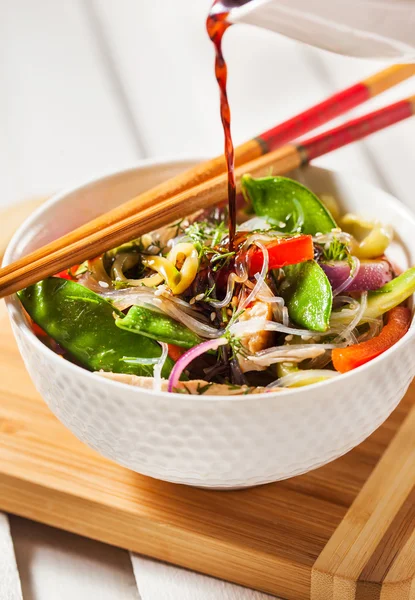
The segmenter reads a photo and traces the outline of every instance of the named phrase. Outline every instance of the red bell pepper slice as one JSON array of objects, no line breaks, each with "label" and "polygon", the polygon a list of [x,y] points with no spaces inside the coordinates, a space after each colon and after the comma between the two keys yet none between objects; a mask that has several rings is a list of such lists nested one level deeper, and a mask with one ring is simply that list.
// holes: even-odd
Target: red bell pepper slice
[{"label": "red bell pepper slice", "polygon": [[168,344],[168,356],[175,362],[177,362],[182,355],[186,350],[183,348],[172,344]]},{"label": "red bell pepper slice", "polygon": [[79,267],[79,265],[76,265],[68,269],[66,269],[54,275],[57,277],[69,280],[76,280],[76,279],[73,275],[74,271],[75,273]]},{"label": "red bell pepper slice", "polygon": [[[288,265],[300,263],[314,258],[314,251],[312,237],[309,235],[297,235],[299,236],[284,238],[286,237],[277,238],[273,241],[266,244],[269,256],[269,270],[274,269],[281,268]],[[263,265],[263,254],[260,248],[254,247],[247,251],[249,268],[249,275],[251,277],[260,272]]]},{"label": "red bell pepper slice", "polygon": [[379,335],[367,341],[344,348],[335,348],[332,352],[332,361],[335,368],[339,372],[344,373],[368,362],[383,353],[395,344],[408,331],[411,321],[411,311],[407,308],[402,306],[398,306],[389,311],[389,316],[387,324],[385,325]]}]

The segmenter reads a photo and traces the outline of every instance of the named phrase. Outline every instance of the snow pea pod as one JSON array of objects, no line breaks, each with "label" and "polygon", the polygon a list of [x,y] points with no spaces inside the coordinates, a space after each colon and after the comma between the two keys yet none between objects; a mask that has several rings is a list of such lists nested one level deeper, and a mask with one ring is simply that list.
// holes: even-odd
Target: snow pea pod
[{"label": "snow pea pod", "polygon": [[338,226],[328,210],[317,197],[311,191],[301,184],[289,178],[277,176],[272,176],[254,179],[249,175],[244,175],[241,180],[243,193],[252,203],[253,209],[258,216],[263,217],[271,224],[281,228],[285,232],[301,232],[306,234],[327,233]]},{"label": "snow pea pod", "polygon": [[203,340],[184,325],[166,315],[142,306],[132,306],[125,317],[117,317],[115,323],[120,329],[142,335],[159,341],[189,349],[201,343]]},{"label": "snow pea pod", "polygon": [[281,285],[280,292],[285,300],[291,320],[300,325],[310,330],[323,332],[327,330],[331,313],[332,305],[332,289],[329,281],[323,270],[314,260],[310,260],[294,265],[290,265],[284,268],[285,277]]},{"label": "snow pea pod", "polygon": [[[147,337],[131,333],[115,326],[114,314],[121,318],[122,313],[116,310],[112,304],[94,292],[73,281],[53,277],[44,280],[19,292],[18,296],[27,312],[33,320],[75,358],[78,363],[93,371],[99,370],[147,376],[153,376],[153,365],[161,355],[160,345]],[[168,377],[174,363],[168,356],[162,371],[163,377]],[[143,364],[143,360],[148,364]]]}]

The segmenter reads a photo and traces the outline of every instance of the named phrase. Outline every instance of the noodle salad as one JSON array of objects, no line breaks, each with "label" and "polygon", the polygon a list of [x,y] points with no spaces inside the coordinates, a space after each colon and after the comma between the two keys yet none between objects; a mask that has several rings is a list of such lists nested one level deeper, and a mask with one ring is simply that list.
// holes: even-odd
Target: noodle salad
[{"label": "noodle salad", "polygon": [[191,215],[178,222],[120,246],[21,291],[18,295],[31,321],[35,335],[62,357],[105,377],[137,386],[187,394],[224,395],[259,393],[306,385],[339,376],[370,361],[395,344],[408,330],[413,315],[404,302],[415,292],[415,267],[400,273],[386,256],[393,232],[390,227],[377,221],[368,221],[355,214],[341,214],[333,197],[320,199],[300,183],[284,177],[268,177],[257,179],[245,174],[242,179],[242,194],[238,201],[238,226],[233,246],[229,244],[226,209],[221,207]]}]

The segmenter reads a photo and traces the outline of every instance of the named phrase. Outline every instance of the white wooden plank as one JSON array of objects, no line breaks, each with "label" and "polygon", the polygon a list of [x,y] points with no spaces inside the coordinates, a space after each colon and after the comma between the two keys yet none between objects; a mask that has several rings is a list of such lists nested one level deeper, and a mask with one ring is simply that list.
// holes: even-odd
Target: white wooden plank
[{"label": "white wooden plank", "polygon": [[150,560],[137,555],[131,555],[132,564],[139,589],[141,600],[276,600],[275,597],[235,585],[180,568]]},{"label": "white wooden plank", "polygon": [[[140,600],[129,560],[128,553],[119,549],[19,518],[10,516],[11,526],[17,561],[21,578],[24,600],[89,600],[93,599],[106,600]],[[0,594],[0,598],[6,600],[4,596]]]},{"label": "white wooden plank", "polygon": [[10,532],[8,519],[5,514],[0,513],[0,598],[3,600],[22,600],[22,593],[19,574],[17,568],[12,539]]},{"label": "white wooden plank", "polygon": [[67,2],[19,0],[0,0],[0,124],[0,159],[1,163],[0,178],[0,204],[4,205],[12,200],[33,194],[44,194],[93,174],[131,162],[138,157],[136,141],[130,131],[101,57],[101,51],[90,31],[82,0]]}]

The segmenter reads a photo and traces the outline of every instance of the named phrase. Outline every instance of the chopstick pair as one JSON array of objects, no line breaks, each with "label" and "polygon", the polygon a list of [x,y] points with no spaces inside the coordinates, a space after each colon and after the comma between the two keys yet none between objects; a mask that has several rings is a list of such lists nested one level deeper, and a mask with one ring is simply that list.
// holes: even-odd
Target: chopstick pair
[{"label": "chopstick pair", "polygon": [[[0,270],[0,298],[13,293],[44,278],[101,253],[142,234],[182,218],[184,205],[187,214],[216,204],[226,197],[227,182],[224,157],[218,157],[199,165],[108,212]],[[415,74],[415,65],[395,65],[333,96],[323,102],[245,143],[235,149],[237,190],[240,190],[240,176],[247,171],[254,176],[268,175],[271,168],[273,174],[284,174],[297,167],[307,164],[313,159],[407,118],[415,114],[415,96],[363,116],[300,143],[287,143],[355,107]]]}]

